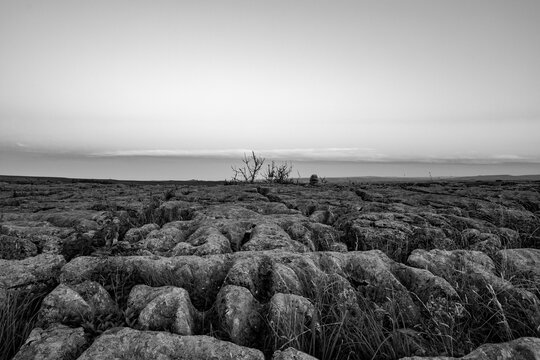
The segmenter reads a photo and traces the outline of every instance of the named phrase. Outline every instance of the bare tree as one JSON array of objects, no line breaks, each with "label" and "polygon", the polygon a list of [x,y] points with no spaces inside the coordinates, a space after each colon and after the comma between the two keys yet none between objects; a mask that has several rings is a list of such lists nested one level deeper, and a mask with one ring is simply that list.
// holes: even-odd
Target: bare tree
[{"label": "bare tree", "polygon": [[244,166],[240,168],[236,168],[235,166],[231,166],[234,174],[233,177],[233,181],[240,181],[239,177],[241,176],[244,182],[254,183],[257,176],[262,168],[266,158],[258,157],[252,150],[250,158],[244,152],[244,157],[242,160]]}]

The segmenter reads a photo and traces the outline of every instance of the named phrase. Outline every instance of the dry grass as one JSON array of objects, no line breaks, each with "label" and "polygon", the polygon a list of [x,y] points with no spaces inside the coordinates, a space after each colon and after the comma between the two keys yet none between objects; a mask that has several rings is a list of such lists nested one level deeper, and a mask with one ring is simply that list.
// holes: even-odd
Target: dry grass
[{"label": "dry grass", "polygon": [[11,359],[25,342],[32,329],[33,329],[37,319],[37,313],[41,305],[42,300],[46,295],[46,291],[33,293],[22,291],[16,292],[9,292],[0,306],[0,360],[4,360]]}]

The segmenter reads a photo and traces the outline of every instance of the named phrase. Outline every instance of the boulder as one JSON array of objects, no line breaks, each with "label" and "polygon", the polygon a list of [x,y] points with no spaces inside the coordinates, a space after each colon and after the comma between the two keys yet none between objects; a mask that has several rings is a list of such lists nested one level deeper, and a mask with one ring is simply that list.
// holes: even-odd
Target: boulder
[{"label": "boulder", "polygon": [[240,360],[265,360],[262,352],[258,350],[244,347],[208,336],[182,336],[166,332],[140,331],[127,328],[116,328],[103,333],[77,360],[108,360],[118,358],[148,360],[158,359],[163,360],[203,360],[207,359]]},{"label": "boulder", "polygon": [[71,328],[60,324],[56,324],[46,329],[38,328],[34,328],[27,339],[25,343],[20,349],[12,360],[75,360],[82,352],[87,343],[83,328]]},{"label": "boulder", "polygon": [[92,308],[84,299],[81,295],[66,285],[60,284],[50,293],[46,296],[42,303],[39,313],[39,325],[44,327],[56,322],[60,323],[64,322],[81,324],[83,319],[92,317]]},{"label": "boulder", "polygon": [[64,284],[60,284],[49,294],[43,300],[39,313],[39,321],[40,325],[46,325],[54,323],[79,324],[86,319],[90,319],[95,316],[115,314],[119,311],[117,305],[112,299],[108,293],[99,283],[91,281],[86,281],[79,284],[69,286]]},{"label": "boulder", "polygon": [[82,296],[82,297],[90,306],[95,315],[104,315],[118,313],[118,306],[104,287],[96,281],[85,281],[78,284],[70,285],[71,289],[72,289]]},{"label": "boulder", "polygon": [[200,316],[192,304],[188,293],[185,289],[169,286],[154,288],[143,285],[136,285],[131,292],[128,301],[128,308],[133,313],[139,313],[138,319],[138,323],[143,330],[169,330],[177,334],[184,335],[191,335],[196,333],[197,320]]},{"label": "boulder", "polygon": [[261,305],[253,296],[249,290],[243,287],[232,285],[226,285],[219,291],[216,303],[217,313],[223,328],[232,341],[238,345],[249,346],[253,344],[260,335],[260,331],[262,326],[262,318],[260,314]]}]

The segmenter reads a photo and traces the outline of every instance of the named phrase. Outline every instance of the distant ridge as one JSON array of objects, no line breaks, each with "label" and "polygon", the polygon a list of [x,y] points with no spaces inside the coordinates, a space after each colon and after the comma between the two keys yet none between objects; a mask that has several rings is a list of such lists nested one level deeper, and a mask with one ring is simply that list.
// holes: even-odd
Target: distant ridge
[{"label": "distant ridge", "polygon": [[[397,183],[402,182],[406,183],[415,182],[422,182],[483,181],[540,181],[540,175],[480,175],[476,176],[456,177],[385,177],[373,176],[351,177],[331,177],[325,178],[327,182],[333,184],[356,183]],[[6,182],[22,184],[65,183],[84,183],[107,184],[142,184],[157,185],[161,184],[166,185],[205,185],[209,186],[223,184],[224,180],[211,181],[213,180],[199,180],[195,179],[185,180],[137,180],[103,179],[76,178],[56,177],[25,176],[9,175],[0,175],[0,182]],[[310,178],[299,178],[300,183],[308,183]]]},{"label": "distant ridge", "polygon": [[166,185],[213,185],[222,184],[224,181],[213,181],[190,179],[192,180],[130,180],[108,179],[99,179],[77,178],[55,177],[24,176],[0,175],[0,181],[13,183],[26,184],[49,183],[84,183],[107,184],[142,184],[157,185],[161,184]]},{"label": "distant ridge", "polygon": [[347,183],[352,182],[367,183],[390,182],[427,182],[450,181],[540,181],[540,174],[538,175],[483,175],[459,177],[383,177],[373,176],[351,177],[330,177],[325,179],[330,183]]}]

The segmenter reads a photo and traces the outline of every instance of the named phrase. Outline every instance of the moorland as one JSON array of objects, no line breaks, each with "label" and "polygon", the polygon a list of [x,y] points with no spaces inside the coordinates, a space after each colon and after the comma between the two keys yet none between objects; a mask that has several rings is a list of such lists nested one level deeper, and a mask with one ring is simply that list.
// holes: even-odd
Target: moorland
[{"label": "moorland", "polygon": [[0,359],[392,359],[501,358],[540,359],[540,181],[521,179],[466,179],[419,181],[353,181],[286,184],[198,182],[134,182],[20,177],[0,178]]}]

